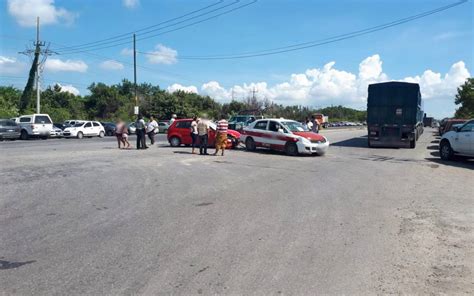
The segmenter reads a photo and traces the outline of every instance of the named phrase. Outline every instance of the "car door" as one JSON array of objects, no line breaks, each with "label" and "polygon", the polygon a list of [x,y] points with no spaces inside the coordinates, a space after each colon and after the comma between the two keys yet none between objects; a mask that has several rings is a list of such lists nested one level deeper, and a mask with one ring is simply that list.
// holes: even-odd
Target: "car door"
[{"label": "car door", "polygon": [[93,122],[92,125],[93,123],[93,127],[92,132],[94,136],[98,136],[101,130],[100,125],[98,122]]},{"label": "car door", "polygon": [[271,149],[280,150],[284,149],[286,143],[285,136],[281,131],[285,129],[280,125],[280,123],[279,122],[274,120],[270,120],[268,126],[268,141]]},{"label": "car door", "polygon": [[467,123],[461,127],[460,127],[459,131],[457,131],[455,138],[455,140],[457,148],[457,152],[465,154],[474,155],[474,120],[472,120]]},{"label": "car door", "polygon": [[261,120],[263,121],[258,121],[254,126],[253,128],[252,135],[257,146],[270,148],[269,133],[268,129],[267,128],[268,124],[268,120]]},{"label": "car door", "polygon": [[84,135],[91,136],[89,135],[93,135],[93,127],[91,122],[87,122],[84,126]]}]

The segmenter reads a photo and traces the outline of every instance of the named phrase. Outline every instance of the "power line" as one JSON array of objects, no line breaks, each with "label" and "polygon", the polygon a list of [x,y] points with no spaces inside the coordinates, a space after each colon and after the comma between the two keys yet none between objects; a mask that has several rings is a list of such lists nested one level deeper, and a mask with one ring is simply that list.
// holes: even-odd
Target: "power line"
[{"label": "power line", "polygon": [[[438,13],[466,3],[469,0],[462,0],[457,2],[415,15],[372,27],[323,39],[307,42],[295,44],[287,46],[257,51],[232,54],[227,54],[204,56],[180,56],[179,59],[196,60],[220,60],[241,59],[262,56],[272,55],[295,51],[313,47],[321,46],[327,44],[357,37],[390,28]],[[139,52],[143,54],[156,55],[158,54],[147,52]]]},{"label": "power line", "polygon": [[[162,32],[148,36],[135,39],[138,41],[149,39],[154,37],[163,35],[172,32],[180,30],[194,25],[205,22],[209,20],[214,19],[218,17],[244,8],[258,2],[258,0],[254,0],[250,2],[236,7],[217,14],[210,17],[193,22],[185,25]],[[115,47],[122,45],[131,44],[127,41],[125,42],[121,42],[105,46],[94,48],[88,49],[88,51],[105,49]],[[65,51],[61,52],[59,49],[59,54],[69,53],[67,54],[80,53],[84,51],[79,49],[77,50]],[[147,35],[151,32],[163,29],[164,28],[156,29],[143,33],[139,36]],[[172,25],[166,27],[171,27],[184,22],[188,21],[193,18],[176,23]],[[240,2],[240,0],[237,0],[227,5],[223,7],[234,5],[236,3]],[[206,13],[200,16],[208,14]]]},{"label": "power line", "polygon": [[130,36],[132,34],[156,27],[161,25],[167,23],[174,21],[196,13],[217,5],[223,2],[224,2],[224,0],[220,0],[220,1],[196,10],[190,12],[180,16],[152,25],[136,30],[135,31],[117,35],[104,39],[98,40],[91,42],[85,43],[78,45],[67,46],[62,48],[57,49],[59,50],[75,48],[78,48],[93,44],[115,39],[118,38],[126,36]]}]

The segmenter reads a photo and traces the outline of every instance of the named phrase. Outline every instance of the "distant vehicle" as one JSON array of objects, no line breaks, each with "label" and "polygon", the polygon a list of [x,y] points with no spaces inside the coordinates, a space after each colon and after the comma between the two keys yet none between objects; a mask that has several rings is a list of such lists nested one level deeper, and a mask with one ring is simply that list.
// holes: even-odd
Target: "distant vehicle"
[{"label": "distant vehicle", "polygon": [[15,140],[20,138],[21,130],[20,126],[16,124],[16,122],[10,119],[0,119],[0,140],[9,139]]},{"label": "distant vehicle", "polygon": [[64,124],[58,123],[54,123],[53,126],[62,130],[65,128]]},{"label": "distant vehicle", "polygon": [[368,130],[368,147],[380,146],[387,147],[398,147],[415,148],[416,142],[423,132],[423,119],[422,100],[419,85],[414,83],[398,82],[387,82],[368,85],[368,91],[367,116]]},{"label": "distant vehicle", "polygon": [[159,122],[158,123],[158,127],[159,133],[167,133],[168,130],[170,125],[169,126],[169,121],[161,121]]},{"label": "distant vehicle", "polygon": [[21,116],[17,119],[17,123],[21,128],[21,133],[20,138],[25,141],[31,137],[39,137],[43,139],[47,139],[50,135],[50,132],[53,126],[53,123],[51,119],[48,114],[33,114],[29,115],[25,115]]},{"label": "distant vehicle", "polygon": [[461,126],[454,127],[454,130],[444,133],[441,139],[439,147],[440,157],[444,160],[448,160],[452,159],[454,155],[461,155],[470,157],[474,157],[474,119],[472,119]]},{"label": "distant vehicle", "polygon": [[[172,147],[177,147],[181,145],[191,145],[192,141],[190,133],[190,129],[192,121],[192,119],[176,119],[173,123],[168,129],[167,138],[169,142]],[[227,143],[227,147],[228,149],[237,147],[239,143],[240,133],[234,130],[229,129],[227,133],[228,140]],[[213,147],[215,145],[216,131],[216,124],[212,122],[209,122],[210,127],[208,145],[209,147]]]},{"label": "distant vehicle", "polygon": [[423,126],[426,127],[432,127],[434,120],[434,118],[432,117],[427,117],[425,112],[425,115],[423,119]]},{"label": "distant vehicle", "polygon": [[234,130],[240,130],[247,126],[253,122],[258,119],[262,119],[263,117],[262,115],[244,114],[241,114],[233,116],[229,119],[229,128],[233,129]]},{"label": "distant vehicle", "polygon": [[253,151],[257,148],[261,147],[284,152],[288,155],[309,154],[313,154],[324,155],[329,146],[329,142],[324,136],[310,131],[300,123],[296,121],[284,119],[262,119],[254,122],[242,130],[240,140],[244,143],[248,151]]},{"label": "distant vehicle", "polygon": [[93,121],[84,121],[86,122],[81,122],[77,123],[73,127],[69,127],[65,128],[63,132],[63,136],[67,138],[76,137],[81,140],[84,136],[88,137],[91,137],[98,136],[102,138],[105,136],[105,131],[104,127],[99,123],[101,122]]},{"label": "distant vehicle", "polygon": [[116,124],[112,122],[101,122],[101,123],[105,130],[105,135],[108,136],[114,136],[115,134]]},{"label": "distant vehicle", "polygon": [[439,128],[439,135],[441,136],[445,133],[450,131],[453,130],[453,126],[457,124],[462,124],[468,121],[466,120],[468,119],[454,119],[450,118],[452,119],[445,119],[442,123]]},{"label": "distant vehicle", "polygon": [[58,128],[57,124],[53,124],[53,126],[50,132],[50,137],[55,138],[63,137],[62,136],[62,131],[63,131],[59,126]]}]

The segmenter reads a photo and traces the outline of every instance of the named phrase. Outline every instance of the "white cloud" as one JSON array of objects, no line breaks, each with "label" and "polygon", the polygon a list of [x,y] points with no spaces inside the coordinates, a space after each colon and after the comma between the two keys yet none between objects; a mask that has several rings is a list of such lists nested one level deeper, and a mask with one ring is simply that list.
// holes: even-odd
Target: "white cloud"
[{"label": "white cloud", "polygon": [[146,55],[148,59],[149,62],[153,64],[173,64],[177,62],[177,56],[178,52],[175,50],[171,48],[165,46],[161,44],[157,44],[155,48],[156,49],[155,51],[151,51]]},{"label": "white cloud", "polygon": [[[235,99],[240,99],[250,96],[254,88],[258,91],[257,96],[261,98],[265,97],[279,103],[287,105],[292,104],[316,106],[323,106],[340,104],[362,109],[366,103],[368,85],[372,83],[395,80],[383,72],[382,61],[379,55],[373,55],[360,62],[358,73],[353,73],[342,70],[336,69],[334,61],[327,63],[321,68],[308,69],[303,73],[292,74],[286,82],[281,83],[270,86],[265,82],[257,82],[240,85],[235,85],[227,89],[222,86],[216,81],[211,81],[202,85],[200,93],[214,98],[220,101],[230,101],[233,91]],[[438,73],[428,69],[421,75],[396,80],[419,83],[423,98],[429,102],[436,102],[445,106],[452,111],[454,111],[453,99],[457,89],[470,75],[464,62],[460,61],[451,66],[447,74]],[[434,104],[428,103],[429,107]]]},{"label": "white cloud", "polygon": [[105,70],[120,70],[124,69],[124,68],[123,64],[114,60],[106,60],[108,61],[104,61],[99,65],[100,67],[101,68]]},{"label": "white cloud", "polygon": [[47,59],[45,65],[45,69],[52,72],[61,72],[59,71],[76,72],[84,73],[88,70],[88,65],[84,62],[80,60],[69,60],[63,61],[59,59],[52,58],[48,58],[50,59]]},{"label": "white cloud", "polygon": [[132,56],[133,54],[133,49],[127,48],[125,48],[121,50],[120,54],[124,56]]},{"label": "white cloud", "polygon": [[198,91],[197,87],[192,85],[190,86],[184,86],[180,84],[175,83],[174,85],[168,86],[167,91],[170,93],[172,93],[179,90],[182,91],[190,93],[198,93]]},{"label": "white cloud", "polygon": [[77,15],[63,8],[57,7],[55,5],[54,0],[8,0],[8,13],[13,16],[20,25],[26,27],[31,27],[36,26],[36,17],[39,16],[41,25],[54,24],[60,22],[65,22],[69,24],[73,22]]},{"label": "white cloud", "polygon": [[128,8],[134,8],[138,6],[140,2],[139,0],[122,0],[123,5]]},{"label": "white cloud", "polygon": [[28,66],[24,63],[19,61],[15,58],[13,57],[0,56],[0,73],[3,74],[19,74],[25,71],[27,67]]},{"label": "white cloud", "polygon": [[74,95],[80,95],[80,91],[78,89],[71,85],[62,85],[58,83],[55,84],[61,87],[61,92],[68,92]]}]

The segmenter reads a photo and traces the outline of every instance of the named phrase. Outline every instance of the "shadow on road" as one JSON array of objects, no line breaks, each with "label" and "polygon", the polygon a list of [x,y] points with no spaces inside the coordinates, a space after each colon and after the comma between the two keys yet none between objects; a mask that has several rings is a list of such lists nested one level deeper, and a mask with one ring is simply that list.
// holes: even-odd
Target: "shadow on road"
[{"label": "shadow on road", "polygon": [[432,146],[427,146],[427,149],[430,150],[439,150],[439,146],[437,145],[430,145]]},{"label": "shadow on road", "polygon": [[347,147],[364,148],[368,148],[368,141],[367,136],[362,136],[364,137],[358,137],[345,140],[337,142],[331,143],[331,146]]},{"label": "shadow on road", "polygon": [[440,158],[438,150],[430,153],[432,157],[424,158],[428,161],[436,163],[442,165],[452,166],[462,168],[471,169],[469,170],[474,170],[474,159],[469,159],[464,157],[458,156],[454,156],[452,160],[448,161],[445,161]]}]

